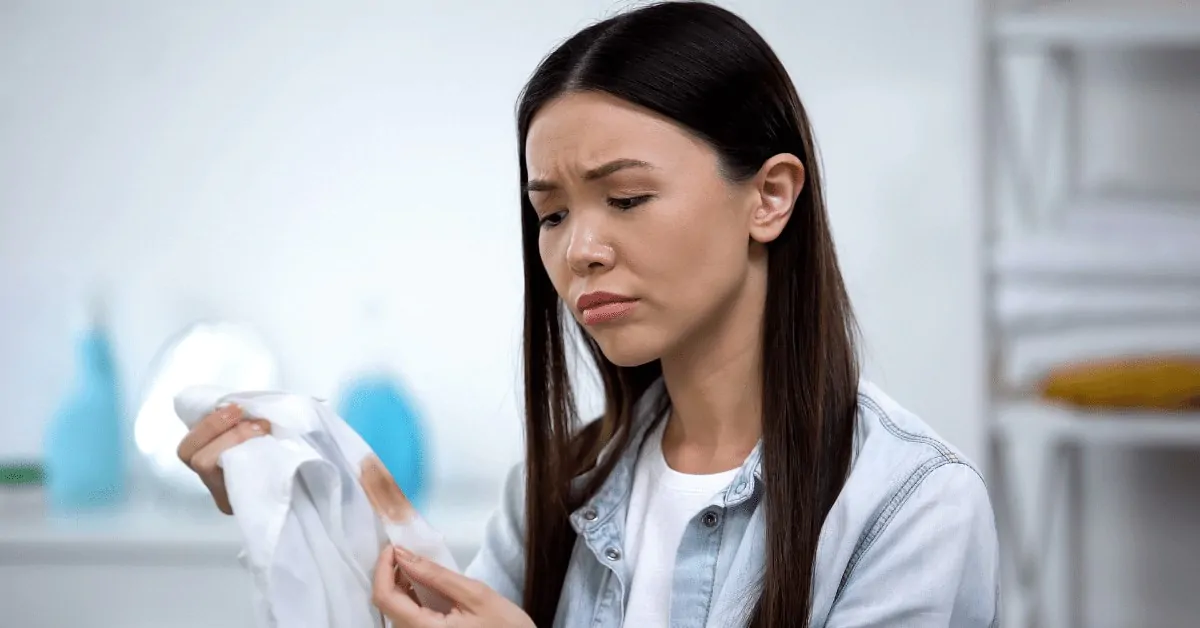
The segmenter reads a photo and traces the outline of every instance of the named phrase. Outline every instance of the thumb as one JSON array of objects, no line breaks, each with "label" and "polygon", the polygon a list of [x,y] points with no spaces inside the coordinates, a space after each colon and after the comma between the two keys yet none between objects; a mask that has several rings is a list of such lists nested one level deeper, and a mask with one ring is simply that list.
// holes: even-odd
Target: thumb
[{"label": "thumb", "polygon": [[435,562],[421,557],[403,548],[396,546],[395,551],[398,562],[405,575],[413,582],[436,591],[465,611],[478,611],[493,593],[487,586],[480,582],[462,575]]}]

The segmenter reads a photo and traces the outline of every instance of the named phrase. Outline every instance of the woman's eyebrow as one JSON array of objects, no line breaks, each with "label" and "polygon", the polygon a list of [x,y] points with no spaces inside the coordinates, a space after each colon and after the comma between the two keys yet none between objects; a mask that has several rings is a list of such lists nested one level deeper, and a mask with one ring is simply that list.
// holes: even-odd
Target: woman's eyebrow
[{"label": "woman's eyebrow", "polygon": [[[642,160],[623,158],[618,158],[586,171],[583,175],[583,180],[592,181],[609,176],[621,170],[633,168],[654,169],[653,165]],[[527,182],[524,188],[525,194],[536,192],[550,192],[559,189],[558,184],[552,181],[539,179],[534,179]]]},{"label": "woman's eyebrow", "polygon": [[647,162],[639,160],[621,158],[606,163],[595,168],[591,169],[584,173],[583,178],[590,181],[600,179],[608,176],[618,171],[631,168],[653,169],[653,166]]}]

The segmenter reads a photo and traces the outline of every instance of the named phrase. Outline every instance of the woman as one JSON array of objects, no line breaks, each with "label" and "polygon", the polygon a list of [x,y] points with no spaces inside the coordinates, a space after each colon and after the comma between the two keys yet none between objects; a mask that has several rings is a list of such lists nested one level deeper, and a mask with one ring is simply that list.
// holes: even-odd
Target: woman
[{"label": "woman", "polygon": [[[462,577],[399,550],[383,552],[376,577],[376,603],[399,626],[992,626],[998,619],[998,552],[993,517],[984,483],[974,467],[923,423],[858,376],[851,311],[829,229],[812,137],[803,107],[782,64],[752,27],[724,9],[698,3],[665,3],[629,12],[584,29],[550,54],[537,69],[520,98],[518,122],[525,293],[526,462],[507,480],[505,502],[489,524],[482,550]],[[257,432],[214,422],[190,435],[179,452],[205,479],[219,505],[229,510],[218,470],[201,462]],[[602,375],[606,401],[603,417],[581,427],[575,414],[566,350],[577,345],[574,329]],[[408,593],[405,577],[439,589],[459,605],[450,617],[420,607]]]}]

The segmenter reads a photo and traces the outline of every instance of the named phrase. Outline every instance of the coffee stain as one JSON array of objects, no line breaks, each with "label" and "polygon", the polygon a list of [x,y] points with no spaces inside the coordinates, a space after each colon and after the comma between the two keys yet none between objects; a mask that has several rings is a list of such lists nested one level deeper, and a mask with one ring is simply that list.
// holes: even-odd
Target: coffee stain
[{"label": "coffee stain", "polygon": [[359,481],[376,513],[385,520],[395,523],[406,523],[417,515],[415,509],[398,485],[391,474],[376,455],[371,454],[363,459]]}]

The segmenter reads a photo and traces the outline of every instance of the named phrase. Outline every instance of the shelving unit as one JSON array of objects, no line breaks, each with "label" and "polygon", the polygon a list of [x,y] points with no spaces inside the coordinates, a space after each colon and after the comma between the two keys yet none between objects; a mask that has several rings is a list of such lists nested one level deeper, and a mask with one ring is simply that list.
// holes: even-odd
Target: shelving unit
[{"label": "shelving unit", "polygon": [[[1070,626],[1082,626],[1085,568],[1081,542],[1083,522],[1081,452],[1088,447],[1200,447],[1200,413],[1093,412],[1039,401],[1007,376],[1015,342],[1025,333],[1051,334],[1098,322],[1111,325],[1151,321],[1200,319],[1200,269],[1200,249],[1180,241],[1150,251],[1121,245],[1121,224],[1103,223],[1113,216],[1140,215],[1150,222],[1200,223],[1200,199],[1171,199],[1149,195],[1081,190],[1080,176],[1081,146],[1079,56],[1095,50],[1200,49],[1200,2],[1158,0],[1025,2],[1020,5],[991,0],[985,3],[986,62],[984,104],[985,226],[984,249],[987,367],[988,474],[1002,540],[1007,550],[1005,596],[1018,598],[1020,627],[1045,625],[1043,602],[1047,594],[1046,563],[1056,515],[1066,515]],[[1023,150],[1006,64],[1015,54],[1038,59],[1044,92],[1032,96],[1046,107],[1034,110],[1034,124],[1054,120],[1045,130],[1057,140],[1053,150],[1031,156]],[[1108,298],[1112,311],[1069,311],[1073,297],[1114,271],[1135,282],[1178,282],[1180,292],[1149,305]],[[1013,449],[1041,447],[1044,463],[1035,501],[1039,506],[1035,529],[1024,529],[1010,464]],[[1013,281],[1032,278],[1044,285],[1063,286],[1061,295],[1046,291],[1068,314],[1036,316],[1003,297]],[[1066,240],[1046,246],[1048,268],[1023,267],[1021,253],[1039,240],[1063,236]],[[1115,254],[1088,261],[1088,238],[1111,244]],[[1045,186],[1038,186],[1032,173],[1057,172]],[[1062,268],[1088,268],[1082,273],[1054,271],[1056,261]],[[1141,269],[1128,272],[1121,267],[1128,263]],[[1070,284],[1090,272],[1079,287]],[[1047,165],[1029,163],[1034,159],[1048,160]]]},{"label": "shelving unit", "polygon": [[1027,430],[1032,423],[1056,440],[1062,440],[1089,445],[1107,445],[1173,447],[1200,447],[1200,414],[1177,414],[1134,412],[1124,413],[1096,413],[1027,400],[996,404],[996,431],[999,438]]}]

